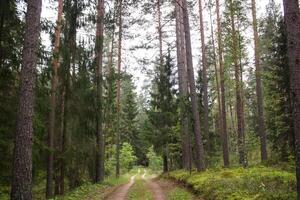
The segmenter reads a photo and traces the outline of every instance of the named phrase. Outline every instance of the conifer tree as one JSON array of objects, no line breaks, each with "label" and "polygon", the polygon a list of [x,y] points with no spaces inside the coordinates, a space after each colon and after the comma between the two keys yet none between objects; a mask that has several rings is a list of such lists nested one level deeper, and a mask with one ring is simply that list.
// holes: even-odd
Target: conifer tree
[{"label": "conifer tree", "polygon": [[13,164],[13,171],[11,191],[11,200],[17,200],[23,199],[32,200],[32,158],[33,124],[34,102],[35,72],[36,69],[37,59],[38,41],[40,29],[40,21],[42,4],[42,0],[29,0],[27,3],[26,24],[23,50],[22,55],[22,64],[20,88],[18,112],[17,127],[15,136],[15,140]]}]

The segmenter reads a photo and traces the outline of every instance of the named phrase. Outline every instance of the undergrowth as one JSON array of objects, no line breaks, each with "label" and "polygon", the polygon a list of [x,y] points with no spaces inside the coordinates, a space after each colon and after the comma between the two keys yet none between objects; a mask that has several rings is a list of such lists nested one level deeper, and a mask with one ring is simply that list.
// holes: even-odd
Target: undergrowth
[{"label": "undergrowth", "polygon": [[294,173],[271,167],[257,166],[256,167],[246,168],[214,169],[210,169],[200,173],[194,172],[190,173],[186,171],[176,171],[168,173],[170,177],[189,186],[202,197],[207,200],[287,200],[296,199],[296,179]]},{"label": "undergrowth", "polygon": [[192,200],[193,198],[193,197],[189,192],[184,189],[176,187],[176,188],[172,190],[169,193],[168,191],[167,198],[169,200]]}]

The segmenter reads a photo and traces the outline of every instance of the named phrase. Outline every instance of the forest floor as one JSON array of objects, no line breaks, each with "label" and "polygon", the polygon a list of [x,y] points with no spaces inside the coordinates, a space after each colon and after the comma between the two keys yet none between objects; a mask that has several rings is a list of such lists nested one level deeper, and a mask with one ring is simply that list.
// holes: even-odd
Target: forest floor
[{"label": "forest floor", "polygon": [[196,200],[197,198],[184,188],[168,180],[159,178],[156,174],[148,173],[146,169],[140,169],[136,175],[132,176],[129,182],[125,184],[118,187],[109,194],[103,199],[107,200]]}]

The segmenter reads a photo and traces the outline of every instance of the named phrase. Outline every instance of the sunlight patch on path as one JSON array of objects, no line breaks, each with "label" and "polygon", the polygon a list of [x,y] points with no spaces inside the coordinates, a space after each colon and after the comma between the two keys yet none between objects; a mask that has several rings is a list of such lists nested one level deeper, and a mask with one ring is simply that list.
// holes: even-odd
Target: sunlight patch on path
[{"label": "sunlight patch on path", "polygon": [[142,175],[142,179],[145,180],[146,180],[145,175],[146,177],[147,171],[148,170],[144,169],[144,174]]}]

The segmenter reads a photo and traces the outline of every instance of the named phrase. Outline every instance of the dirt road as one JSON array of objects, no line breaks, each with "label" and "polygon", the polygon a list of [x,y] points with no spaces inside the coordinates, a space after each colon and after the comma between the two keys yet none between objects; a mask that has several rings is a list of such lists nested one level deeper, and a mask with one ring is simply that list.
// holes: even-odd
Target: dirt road
[{"label": "dirt road", "polygon": [[104,199],[109,200],[125,200],[130,189],[134,183],[135,181],[135,177],[138,175],[135,175],[131,177],[130,182],[117,188],[112,194],[108,195],[108,197]]}]

